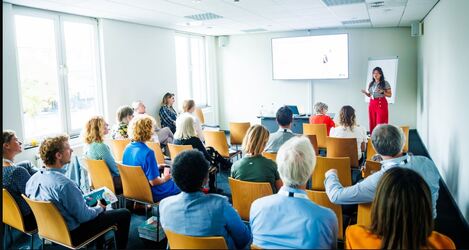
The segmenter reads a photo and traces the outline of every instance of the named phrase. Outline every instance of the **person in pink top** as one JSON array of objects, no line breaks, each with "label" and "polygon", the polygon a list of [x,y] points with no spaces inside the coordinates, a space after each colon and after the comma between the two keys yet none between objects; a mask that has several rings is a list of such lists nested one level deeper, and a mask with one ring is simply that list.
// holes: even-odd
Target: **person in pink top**
[{"label": "person in pink top", "polygon": [[319,102],[318,102],[314,105],[315,115],[312,115],[309,119],[310,124],[326,124],[327,131],[327,135],[329,136],[330,130],[332,127],[336,127],[334,121],[325,113],[328,111],[328,107],[325,103]]}]

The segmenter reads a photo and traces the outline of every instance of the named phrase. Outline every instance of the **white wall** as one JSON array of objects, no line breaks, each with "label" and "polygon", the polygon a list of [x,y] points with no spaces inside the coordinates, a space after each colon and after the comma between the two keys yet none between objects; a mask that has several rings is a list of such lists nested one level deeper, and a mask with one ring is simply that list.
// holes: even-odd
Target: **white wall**
[{"label": "white wall", "polygon": [[469,8],[469,0],[441,0],[424,20],[424,35],[419,39],[418,70],[418,102],[417,117],[418,131],[438,168],[450,191],[467,221],[469,221],[469,160],[465,154],[469,152],[469,131],[467,127],[469,123],[468,99],[469,87],[469,81],[467,75],[469,68],[469,17],[466,12]]},{"label": "white wall", "polygon": [[271,38],[277,37],[303,36],[308,35],[308,31],[295,31],[289,32],[230,36],[228,47],[218,48],[219,76],[219,109],[220,121],[222,128],[227,128],[230,121],[250,121],[254,123],[260,123],[256,117],[259,113],[260,106],[264,104],[269,111],[273,102],[276,109],[283,104],[295,104],[299,106],[301,112],[311,112],[313,103],[321,100],[329,105],[329,112],[337,113],[343,105],[351,105],[356,109],[359,124],[368,128],[368,106],[359,90],[364,88],[367,76],[368,57],[399,56],[396,103],[390,105],[390,122],[399,125],[410,125],[413,129],[416,124],[416,116],[417,62],[416,57],[417,53],[416,38],[410,37],[410,28],[381,28],[374,29],[318,30],[309,32],[311,35],[349,33],[349,79],[341,80],[315,80],[311,86],[310,81],[302,80],[281,81],[272,79],[271,52]]},{"label": "white wall", "polygon": [[166,92],[176,93],[176,62],[174,36],[174,31],[166,29],[111,20],[104,19],[100,21],[102,49],[103,70],[105,91],[105,114],[110,124],[115,123],[117,108],[122,105],[129,104],[136,100],[142,100],[145,104],[147,108],[147,113],[156,118],[160,105],[161,99]]}]

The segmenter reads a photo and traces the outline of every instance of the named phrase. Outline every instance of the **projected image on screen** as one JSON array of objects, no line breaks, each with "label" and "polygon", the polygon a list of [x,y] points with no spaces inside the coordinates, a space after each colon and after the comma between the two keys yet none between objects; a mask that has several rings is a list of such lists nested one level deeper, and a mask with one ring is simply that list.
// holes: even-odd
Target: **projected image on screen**
[{"label": "projected image on screen", "polygon": [[341,79],[348,78],[348,34],[340,34],[338,35],[330,35],[283,38],[276,38],[272,39],[272,53],[273,79]]}]

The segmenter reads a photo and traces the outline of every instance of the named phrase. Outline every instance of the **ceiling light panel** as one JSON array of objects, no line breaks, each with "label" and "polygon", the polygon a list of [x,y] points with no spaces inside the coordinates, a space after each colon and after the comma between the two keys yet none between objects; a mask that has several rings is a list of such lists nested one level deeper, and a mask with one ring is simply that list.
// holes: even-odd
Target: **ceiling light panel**
[{"label": "ceiling light panel", "polygon": [[222,16],[212,13],[208,12],[206,13],[202,13],[193,15],[185,16],[185,18],[187,18],[199,21],[204,21],[216,19],[223,18]]},{"label": "ceiling light panel", "polygon": [[341,20],[365,19],[369,19],[369,17],[367,9],[365,3],[361,3],[357,4],[353,4],[336,6],[329,7],[330,11],[331,11]]},{"label": "ceiling light panel", "polygon": [[352,4],[363,3],[366,1],[364,0],[322,0],[322,1],[325,5],[330,7],[333,6],[347,5]]}]

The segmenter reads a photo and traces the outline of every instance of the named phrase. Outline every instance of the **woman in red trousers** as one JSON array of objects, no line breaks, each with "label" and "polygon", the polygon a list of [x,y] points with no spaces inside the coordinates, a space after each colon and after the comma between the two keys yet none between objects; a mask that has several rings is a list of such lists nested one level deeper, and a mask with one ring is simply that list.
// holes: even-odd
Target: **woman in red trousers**
[{"label": "woman in red trousers", "polygon": [[369,117],[370,135],[374,128],[379,124],[388,124],[388,103],[385,97],[391,97],[392,93],[390,84],[386,81],[381,68],[379,67],[375,67],[372,72],[373,80],[369,83],[367,91],[362,89],[361,92],[370,98],[369,109]]}]

